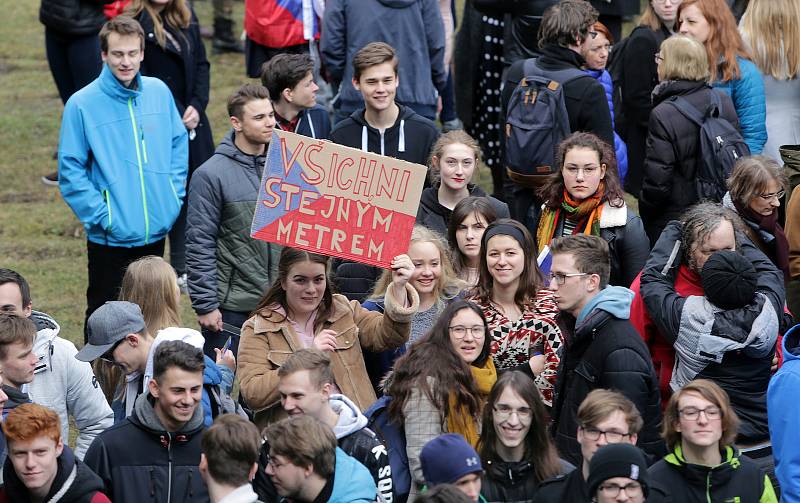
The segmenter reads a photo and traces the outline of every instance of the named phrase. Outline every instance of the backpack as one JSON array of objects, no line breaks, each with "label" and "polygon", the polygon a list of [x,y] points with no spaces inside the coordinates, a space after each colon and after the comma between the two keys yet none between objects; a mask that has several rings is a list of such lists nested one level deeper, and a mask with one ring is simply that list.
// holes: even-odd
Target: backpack
[{"label": "backpack", "polygon": [[687,100],[680,96],[671,97],[668,101],[674,107],[684,116],[699,127],[699,159],[698,167],[695,177],[695,186],[698,199],[720,202],[727,191],[726,181],[730,176],[736,162],[742,157],[750,155],[750,151],[739,130],[720,115],[721,105],[720,96],[716,90],[711,89],[711,103],[703,113],[696,108]]},{"label": "backpack", "polygon": [[588,76],[576,68],[551,71],[539,68],[533,58],[523,62],[523,77],[511,95],[507,110],[505,130],[506,141],[505,160],[508,176],[514,183],[526,187],[537,187],[543,185],[549,176],[558,171],[558,167],[553,166],[557,146],[571,131],[563,94],[563,86],[574,79]]},{"label": "backpack", "polygon": [[211,416],[212,420],[222,414],[236,414],[252,422],[252,420],[240,403],[233,399],[231,395],[223,391],[219,385],[204,384],[203,389],[208,393],[211,410]]},{"label": "backpack", "polygon": [[394,489],[395,503],[405,503],[410,493],[412,481],[406,449],[406,440],[403,425],[398,425],[391,420],[388,408],[392,398],[385,394],[369,407],[364,413],[368,420],[367,427],[375,433],[382,440],[386,447],[392,472],[392,478]]}]

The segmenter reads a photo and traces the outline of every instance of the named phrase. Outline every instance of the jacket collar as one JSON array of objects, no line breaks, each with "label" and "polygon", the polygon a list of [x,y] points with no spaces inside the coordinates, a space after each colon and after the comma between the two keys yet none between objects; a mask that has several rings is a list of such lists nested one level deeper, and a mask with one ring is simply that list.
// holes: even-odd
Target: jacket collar
[{"label": "jacket collar", "polygon": [[683,456],[682,450],[680,445],[676,445],[672,453],[668,454],[664,459],[666,463],[673,466],[681,472],[685,480],[692,485],[705,485],[709,483],[713,485],[718,485],[726,483],[734,474],[740,465],[739,454],[732,446],[726,446],[722,451],[722,461],[719,465],[713,466],[707,466],[688,463]]},{"label": "jacket collar", "polygon": [[[255,320],[254,329],[254,333],[269,332],[277,332],[282,330],[288,323],[284,314],[269,307],[266,307],[259,312]],[[342,300],[341,296],[333,295],[333,310],[326,321],[332,325],[350,311],[346,300]]]},{"label": "jacket collar", "polygon": [[675,96],[691,94],[701,89],[706,88],[710,89],[710,86],[705,82],[682,80],[670,80],[659,83],[652,92],[653,104],[656,105],[671,97]]},{"label": "jacket collar", "polygon": [[109,96],[119,101],[125,101],[138,98],[142,93],[143,83],[140,72],[136,74],[135,78],[136,84],[135,89],[124,87],[114,75],[106,63],[104,63],[99,78],[99,85],[103,92]]},{"label": "jacket collar", "polygon": [[604,201],[602,211],[599,223],[600,228],[624,227],[627,223],[627,218],[628,212],[627,205],[623,202],[622,206],[619,207],[611,206],[608,201]]}]

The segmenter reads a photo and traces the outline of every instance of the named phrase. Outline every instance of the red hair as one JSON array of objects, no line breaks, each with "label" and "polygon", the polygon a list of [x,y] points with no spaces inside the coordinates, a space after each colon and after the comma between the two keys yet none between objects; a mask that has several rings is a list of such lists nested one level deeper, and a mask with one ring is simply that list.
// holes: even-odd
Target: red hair
[{"label": "red hair", "polygon": [[591,30],[601,34],[607,39],[610,44],[614,45],[614,38],[607,27],[602,23],[598,21],[593,24]]},{"label": "red hair", "polygon": [[15,408],[9,412],[6,418],[2,423],[2,429],[7,441],[29,441],[41,437],[47,437],[58,443],[61,439],[61,433],[59,416],[53,411],[36,403],[26,403]]},{"label": "red hair", "polygon": [[696,5],[708,23],[710,28],[709,38],[704,43],[707,53],[712,81],[727,81],[740,78],[741,72],[736,57],[738,56],[750,60],[750,55],[737,28],[736,22],[730,8],[724,0],[683,0],[677,11],[677,19],[679,20],[684,10],[691,5]]}]

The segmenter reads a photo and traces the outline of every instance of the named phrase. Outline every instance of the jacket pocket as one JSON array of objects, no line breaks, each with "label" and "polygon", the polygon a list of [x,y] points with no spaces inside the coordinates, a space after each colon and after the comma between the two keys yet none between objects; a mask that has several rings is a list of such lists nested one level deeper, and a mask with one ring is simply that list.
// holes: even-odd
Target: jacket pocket
[{"label": "jacket pocket", "polygon": [[587,381],[591,386],[596,386],[598,381],[598,372],[591,364],[584,360],[582,360],[575,368],[574,373],[578,376]]},{"label": "jacket pocket", "polygon": [[363,365],[363,358],[360,347],[358,334],[359,332],[358,328],[354,325],[342,331],[337,333],[336,340],[336,353],[347,367],[351,367]]},{"label": "jacket pocket", "polygon": [[283,366],[288,359],[293,353],[293,351],[270,350],[267,355],[267,360],[269,361],[273,368],[277,369]]}]

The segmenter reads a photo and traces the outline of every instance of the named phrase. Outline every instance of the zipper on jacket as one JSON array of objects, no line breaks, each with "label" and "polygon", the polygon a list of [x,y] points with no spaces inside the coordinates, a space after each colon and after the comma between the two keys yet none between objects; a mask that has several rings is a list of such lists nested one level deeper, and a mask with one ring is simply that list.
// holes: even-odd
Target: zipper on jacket
[{"label": "zipper on jacket", "polygon": [[706,488],[707,503],[712,503],[711,494],[710,495],[711,476],[713,472],[713,470],[709,470],[706,477],[707,481]]},{"label": "zipper on jacket", "polygon": [[[149,244],[149,219],[147,207],[147,202],[145,184],[143,171],[142,154],[144,151],[144,162],[146,162],[146,152],[144,148],[144,139],[143,132],[137,125],[133,108],[133,99],[128,97],[128,106],[136,150],[138,168],[140,180],[140,187],[142,195],[145,227],[145,244]],[[140,148],[141,141],[141,150]]]},{"label": "zipper on jacket", "polygon": [[110,201],[110,197],[109,192],[106,188],[103,192],[105,197],[106,202],[108,211],[108,215],[107,220],[108,222],[107,229],[110,229],[112,224],[112,211]]},{"label": "zipper on jacket", "polygon": [[168,444],[167,448],[168,450],[168,489],[166,503],[171,503],[172,474],[172,462],[173,464],[172,455],[172,437],[170,432],[167,432]]},{"label": "zipper on jacket", "polygon": [[381,155],[385,155],[384,152],[384,137],[385,129],[383,130],[379,130],[380,138],[380,153]]},{"label": "zipper on jacket", "polygon": [[181,202],[179,197],[177,196],[177,192],[171,179],[169,181],[172,192],[179,207],[181,206]]}]

